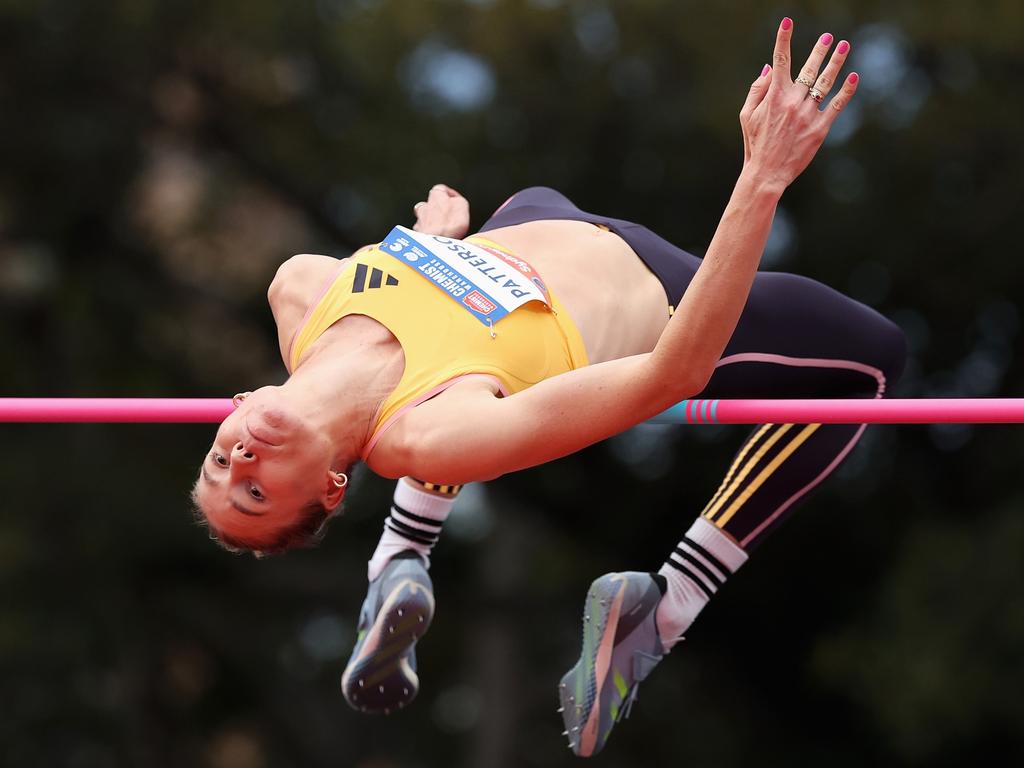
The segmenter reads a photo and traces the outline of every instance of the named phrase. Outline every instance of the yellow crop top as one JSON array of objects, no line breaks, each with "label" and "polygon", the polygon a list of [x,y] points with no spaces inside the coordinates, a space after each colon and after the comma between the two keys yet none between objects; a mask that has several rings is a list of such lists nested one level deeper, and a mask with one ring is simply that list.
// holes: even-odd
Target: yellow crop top
[{"label": "yellow crop top", "polygon": [[[429,399],[467,375],[482,374],[496,378],[503,395],[514,394],[542,380],[589,364],[581,335],[562,304],[549,292],[553,311],[536,300],[521,306],[498,322],[491,331],[411,267],[373,246],[357,252],[343,270],[332,278],[319,299],[314,302],[292,340],[289,356],[289,370],[295,370],[306,351],[331,325],[349,314],[364,314],[383,324],[396,338],[404,351],[405,369],[397,387],[385,401],[362,457],[365,461],[378,440],[404,410]],[[485,238],[474,236],[466,241],[512,254],[506,249]]]}]

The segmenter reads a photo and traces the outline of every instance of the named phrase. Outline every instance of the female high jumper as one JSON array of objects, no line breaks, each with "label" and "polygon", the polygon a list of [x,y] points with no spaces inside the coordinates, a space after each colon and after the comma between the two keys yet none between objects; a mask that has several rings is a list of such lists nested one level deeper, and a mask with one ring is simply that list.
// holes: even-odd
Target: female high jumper
[{"label": "female high jumper", "polygon": [[[907,348],[902,330],[877,312],[816,281],[794,274],[757,272],[781,194],[807,166],[857,89],[857,73],[838,79],[851,45],[841,40],[822,71],[834,37],[822,34],[794,82],[790,67],[791,19],[779,25],[773,60],[752,84],[740,114],[745,158],[733,192],[703,259],[682,251],[639,224],[584,212],[557,191],[539,186],[516,193],[468,239],[469,205],[460,194],[439,184],[417,205],[414,229],[396,227],[382,242],[342,259],[306,254],[285,261],[268,289],[288,381],[236,397],[237,409],[221,423],[193,493],[212,535],[227,547],[271,553],[315,542],[345,496],[351,465],[360,459],[379,475],[399,479],[382,538],[369,563],[370,588],[359,618],[357,643],[341,680],[346,700],[361,711],[386,713],[405,706],[418,692],[414,647],[429,625],[434,607],[428,557],[461,486],[550,461],[631,428],[686,398],[881,397],[903,370]],[[718,491],[671,551],[659,572],[608,573],[593,582],[585,599],[582,655],[558,686],[569,745],[581,757],[598,753],[645,678],[749,554],[850,453],[866,425],[766,424],[755,428],[740,448]],[[840,87],[826,106],[820,104],[838,82]]]}]

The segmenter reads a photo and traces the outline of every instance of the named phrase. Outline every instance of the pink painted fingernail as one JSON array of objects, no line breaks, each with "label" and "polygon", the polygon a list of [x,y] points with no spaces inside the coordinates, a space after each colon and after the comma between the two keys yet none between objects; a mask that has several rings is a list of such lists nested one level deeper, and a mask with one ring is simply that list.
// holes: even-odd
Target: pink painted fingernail
[{"label": "pink painted fingernail", "polygon": [[760,77],[764,77],[771,69],[770,65],[769,64],[765,64],[761,73]]},{"label": "pink painted fingernail", "polygon": [[842,40],[839,44],[837,48],[837,54],[846,54],[850,47],[848,41]]},{"label": "pink painted fingernail", "polygon": [[781,23],[781,29],[788,31],[792,26],[792,21],[790,17],[785,17]]},{"label": "pink painted fingernail", "polygon": [[826,33],[821,36],[819,41],[821,45],[830,46],[833,40],[833,35],[830,33]]},{"label": "pink painted fingernail", "polygon": [[859,80],[859,75],[855,72],[854,72],[850,74],[848,79],[851,84],[856,84]]}]

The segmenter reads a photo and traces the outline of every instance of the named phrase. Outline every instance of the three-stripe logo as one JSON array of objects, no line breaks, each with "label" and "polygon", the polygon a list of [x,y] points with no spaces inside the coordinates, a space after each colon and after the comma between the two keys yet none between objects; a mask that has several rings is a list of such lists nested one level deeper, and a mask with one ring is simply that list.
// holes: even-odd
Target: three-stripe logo
[{"label": "three-stripe logo", "polygon": [[[399,282],[397,278],[375,267],[369,270],[366,264],[360,263],[356,265],[356,271],[353,284],[352,292],[357,293],[372,289],[381,288],[383,283],[384,286],[398,286]],[[367,282],[367,274],[369,271],[369,279]]]}]

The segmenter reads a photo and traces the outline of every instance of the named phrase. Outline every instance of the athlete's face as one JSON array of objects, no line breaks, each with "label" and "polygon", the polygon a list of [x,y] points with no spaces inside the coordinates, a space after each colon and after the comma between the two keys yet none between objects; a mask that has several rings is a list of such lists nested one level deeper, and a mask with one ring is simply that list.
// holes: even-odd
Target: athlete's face
[{"label": "athlete's face", "polygon": [[248,395],[220,426],[210,450],[204,458],[196,488],[196,500],[214,530],[241,541],[252,542],[255,547],[273,540],[275,533],[295,523],[303,508],[314,502],[332,506],[333,497],[339,494],[330,476],[332,453],[329,442],[313,430],[289,408],[276,387],[266,387]]}]

